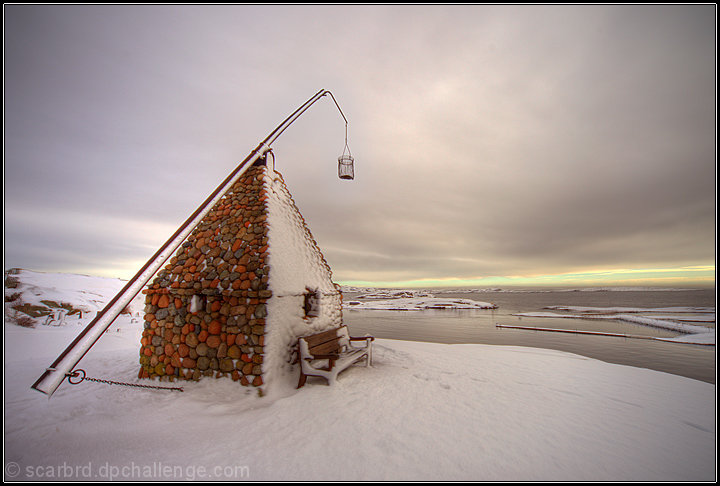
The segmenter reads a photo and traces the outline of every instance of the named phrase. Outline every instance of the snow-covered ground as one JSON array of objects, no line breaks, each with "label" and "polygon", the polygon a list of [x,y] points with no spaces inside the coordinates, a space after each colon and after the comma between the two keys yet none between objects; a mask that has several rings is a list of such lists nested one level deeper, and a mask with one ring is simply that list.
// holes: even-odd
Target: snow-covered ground
[{"label": "snow-covered ground", "polygon": [[[5,480],[261,480],[341,481],[346,480],[610,481],[712,481],[716,479],[716,391],[712,384],[646,369],[617,365],[558,351],[523,347],[469,344],[453,345],[377,339],[373,367],[355,366],[342,373],[333,388],[312,377],[300,391],[289,385],[263,397],[231,380],[206,379],[196,383],[181,382],[184,392],[143,389],[87,382],[77,385],[63,384],[51,399],[29,387],[93,316],[85,316],[58,327],[23,328],[6,321],[4,326],[5,368],[4,392]],[[136,383],[141,325],[122,314],[79,365],[92,377]]]}]

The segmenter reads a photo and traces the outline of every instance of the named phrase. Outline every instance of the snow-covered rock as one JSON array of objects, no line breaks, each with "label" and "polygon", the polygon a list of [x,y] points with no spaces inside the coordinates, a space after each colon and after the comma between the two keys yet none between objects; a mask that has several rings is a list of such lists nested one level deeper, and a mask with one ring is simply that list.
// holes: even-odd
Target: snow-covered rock
[{"label": "snow-covered rock", "polygon": [[343,309],[372,310],[386,310],[409,311],[436,310],[456,310],[479,309],[494,309],[498,307],[495,304],[467,299],[460,299],[409,297],[401,297],[392,299],[360,301],[352,300],[344,302]]}]

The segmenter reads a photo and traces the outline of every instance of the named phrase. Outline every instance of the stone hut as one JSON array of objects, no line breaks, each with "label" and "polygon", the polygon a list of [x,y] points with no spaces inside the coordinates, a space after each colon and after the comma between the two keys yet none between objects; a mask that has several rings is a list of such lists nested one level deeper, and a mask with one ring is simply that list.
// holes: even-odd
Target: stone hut
[{"label": "stone hut", "polygon": [[145,321],[141,340],[139,377],[169,380],[198,380],[203,377],[228,378],[246,386],[260,387],[260,394],[279,383],[294,384],[297,379],[297,367],[294,363],[298,337],[342,325],[342,297],[338,286],[332,282],[331,271],[279,173],[268,167],[263,159],[248,169],[234,186],[212,209],[142,292],[146,294]]}]

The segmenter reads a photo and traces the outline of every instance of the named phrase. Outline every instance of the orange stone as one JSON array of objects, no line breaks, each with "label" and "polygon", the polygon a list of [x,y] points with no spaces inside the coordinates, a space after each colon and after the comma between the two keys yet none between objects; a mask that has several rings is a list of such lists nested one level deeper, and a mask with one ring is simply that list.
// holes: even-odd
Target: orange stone
[{"label": "orange stone", "polygon": [[215,320],[214,320],[209,323],[208,328],[208,333],[212,335],[217,335],[221,334],[222,326],[220,322]]},{"label": "orange stone", "polygon": [[169,305],[169,298],[167,294],[162,294],[158,300],[157,305],[161,308],[167,308]]},{"label": "orange stone", "polygon": [[199,334],[198,335],[198,340],[201,342],[206,342],[206,341],[208,337],[208,332],[205,330],[201,330]]},{"label": "orange stone", "polygon": [[220,345],[221,341],[220,337],[216,335],[211,335],[207,337],[206,344],[211,348],[216,348]]},{"label": "orange stone", "polygon": [[175,349],[173,345],[168,343],[168,344],[165,345],[164,350],[166,355],[170,356],[174,354],[175,353]]},{"label": "orange stone", "polygon": [[188,345],[186,344],[179,344],[178,347],[178,355],[182,358],[188,356],[190,349]]},{"label": "orange stone", "polygon": [[237,251],[241,246],[242,244],[242,240],[240,239],[236,239],[232,247],[232,251],[233,253]]},{"label": "orange stone", "polygon": [[182,360],[182,367],[185,368],[195,368],[196,366],[196,360],[195,360],[191,358],[187,357]]},{"label": "orange stone", "polygon": [[182,300],[178,298],[175,298],[174,300],[174,304],[177,310],[182,308]]},{"label": "orange stone", "polygon": [[211,306],[211,310],[212,312],[216,312],[220,309],[222,304],[221,303],[219,300],[216,300],[212,302]]},{"label": "orange stone", "polygon": [[260,376],[256,376],[252,382],[253,386],[261,386],[263,383],[262,377]]}]

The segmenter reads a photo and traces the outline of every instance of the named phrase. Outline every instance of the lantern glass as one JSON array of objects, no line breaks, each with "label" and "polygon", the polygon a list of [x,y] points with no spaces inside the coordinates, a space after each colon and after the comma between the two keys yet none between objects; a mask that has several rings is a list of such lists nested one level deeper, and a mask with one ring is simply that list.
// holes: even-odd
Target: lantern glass
[{"label": "lantern glass", "polygon": [[338,158],[338,175],[340,179],[349,180],[354,180],[354,160],[352,156],[348,155],[343,155]]}]

